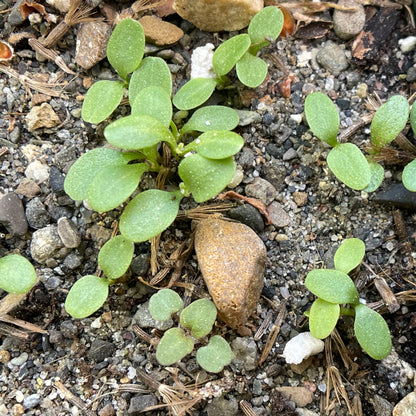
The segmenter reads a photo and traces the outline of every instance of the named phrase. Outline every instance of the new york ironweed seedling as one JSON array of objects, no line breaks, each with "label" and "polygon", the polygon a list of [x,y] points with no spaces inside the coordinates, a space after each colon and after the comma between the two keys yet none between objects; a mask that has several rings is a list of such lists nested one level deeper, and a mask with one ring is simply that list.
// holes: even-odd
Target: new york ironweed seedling
[{"label": "new york ironweed seedling", "polygon": [[[377,161],[379,153],[394,140],[404,128],[408,120],[410,110],[410,123],[414,134],[416,134],[416,106],[413,105],[411,111],[407,99],[400,95],[393,96],[375,112],[371,125],[371,147],[366,158],[362,152],[354,143],[339,143],[337,139],[339,127],[339,115],[335,105],[326,95],[319,92],[315,92],[307,96],[305,103],[305,113],[306,119],[314,135],[333,147],[329,153],[327,159],[328,166],[338,179],[353,189],[371,192],[377,189],[384,179],[384,169]],[[416,191],[416,161],[412,160],[403,170],[402,180],[405,187],[411,191]]]},{"label": "new york ironweed seedling", "polygon": [[20,255],[16,254],[11,254],[0,258],[0,288],[10,293],[19,294],[24,294],[30,290],[36,282],[37,279],[35,270],[31,263],[27,259]]},{"label": "new york ironweed seedling", "polygon": [[[360,264],[364,256],[365,246],[361,239],[352,238],[344,241],[335,253],[334,260],[335,269],[322,269],[309,271],[304,284],[317,298],[312,305],[311,309],[306,313],[309,318],[310,331],[315,338],[323,339],[330,335],[337,323],[340,315],[349,315],[354,317],[354,333],[362,349],[370,356],[375,359],[382,359],[389,355],[391,348],[391,338],[387,324],[381,315],[361,302],[356,287],[348,274]],[[344,307],[347,303],[350,307]]]},{"label": "new york ironweed seedling", "polygon": [[[171,365],[180,360],[192,351],[194,347],[194,341],[202,338],[208,335],[211,331],[217,315],[217,311],[215,305],[209,299],[200,299],[193,302],[181,311],[180,316],[180,327],[171,328],[164,333],[157,346],[156,357],[158,361],[161,365]],[[196,355],[197,362],[207,371],[216,373],[222,371],[223,367],[231,362],[233,354],[229,345],[219,334],[211,337],[207,345],[199,348]],[[171,318],[172,315],[180,311],[183,307],[183,301],[177,293],[169,289],[162,289],[152,296],[149,303],[149,310],[153,318],[160,321],[165,321]]]}]

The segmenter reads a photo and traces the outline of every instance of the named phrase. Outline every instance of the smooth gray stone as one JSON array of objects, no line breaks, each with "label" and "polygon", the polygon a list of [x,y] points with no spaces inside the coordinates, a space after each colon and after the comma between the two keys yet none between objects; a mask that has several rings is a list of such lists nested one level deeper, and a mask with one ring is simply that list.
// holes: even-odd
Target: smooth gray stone
[{"label": "smooth gray stone", "polygon": [[13,235],[23,235],[27,232],[28,224],[26,219],[24,210],[23,205],[20,199],[15,193],[11,192],[3,196],[0,200],[0,223],[4,225],[9,233]]}]

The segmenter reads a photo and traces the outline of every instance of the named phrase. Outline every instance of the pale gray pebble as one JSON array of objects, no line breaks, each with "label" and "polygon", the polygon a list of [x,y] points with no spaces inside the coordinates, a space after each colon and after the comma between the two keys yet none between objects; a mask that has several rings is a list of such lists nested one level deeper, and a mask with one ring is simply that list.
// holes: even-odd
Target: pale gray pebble
[{"label": "pale gray pebble", "polygon": [[241,165],[243,169],[248,169],[246,168],[252,167],[255,159],[253,151],[247,147],[244,147],[238,155],[238,161],[240,165]]},{"label": "pale gray pebble", "polygon": [[72,339],[76,337],[78,334],[78,329],[76,325],[71,321],[73,320],[66,320],[66,321],[61,322],[60,329],[62,336],[68,339]]},{"label": "pale gray pebble", "polygon": [[371,401],[374,407],[375,413],[378,416],[389,416],[392,414],[393,410],[393,405],[388,401],[384,398],[376,394],[372,397]]},{"label": "pale gray pebble", "polygon": [[269,205],[273,201],[276,196],[276,190],[274,186],[270,183],[264,179],[257,177],[253,182],[245,187],[245,192],[247,196],[252,197],[258,199],[264,203],[264,204]]},{"label": "pale gray pebble", "polygon": [[35,197],[27,203],[26,208],[26,216],[29,226],[35,229],[40,229],[47,226],[50,222],[51,218],[44,205],[39,197]]},{"label": "pale gray pebble", "polygon": [[11,364],[18,367],[25,363],[28,359],[28,353],[24,352],[23,353],[19,355],[20,356],[14,358],[10,360],[10,364]]},{"label": "pale gray pebble", "polygon": [[69,219],[65,217],[60,217],[57,223],[57,230],[58,234],[62,241],[65,247],[70,248],[75,248],[79,246],[81,242],[81,235],[78,230],[74,223]]},{"label": "pale gray pebble", "polygon": [[257,345],[252,337],[237,337],[232,341],[231,346],[234,355],[234,359],[232,361],[232,365],[239,370],[252,371],[257,367]]},{"label": "pale gray pebble", "polygon": [[262,384],[260,380],[256,379],[253,382],[253,387],[252,389],[253,395],[260,396],[262,393]]},{"label": "pale gray pebble", "polygon": [[258,112],[246,110],[237,110],[237,111],[239,118],[239,126],[246,126],[252,124],[260,123],[262,119],[261,115]]},{"label": "pale gray pebble", "polygon": [[349,65],[344,52],[342,48],[336,44],[332,42],[327,42],[323,48],[318,51],[316,58],[318,63],[323,67],[329,72],[335,76],[339,76],[341,73],[347,69]]},{"label": "pale gray pebble", "polygon": [[158,404],[158,400],[155,395],[151,395],[149,394],[147,395],[137,395],[133,396],[130,402],[130,406],[127,413],[130,415],[134,416],[138,416],[142,414],[142,410],[150,406],[154,406]]},{"label": "pale gray pebble", "polygon": [[70,253],[65,258],[62,265],[72,270],[74,270],[80,267],[82,263],[82,258],[81,256],[74,253]]},{"label": "pale gray pebble", "polygon": [[64,246],[58,234],[57,227],[55,226],[47,226],[49,227],[42,228],[34,232],[32,236],[32,240],[30,246],[30,252],[33,259],[39,263],[44,264],[48,259],[53,257],[58,250]]},{"label": "pale gray pebble", "polygon": [[205,409],[208,415],[209,416],[233,416],[237,415],[239,407],[236,399],[232,397],[228,400],[223,397],[219,397],[213,399],[206,407]]},{"label": "pale gray pebble", "polygon": [[364,27],[366,18],[365,10],[363,5],[358,2],[354,0],[339,0],[338,5],[341,6],[355,9],[352,11],[334,10],[333,17],[334,30],[338,37],[344,40],[348,40],[359,34]]},{"label": "pale gray pebble", "polygon": [[23,401],[23,405],[24,409],[28,409],[36,407],[39,404],[40,400],[40,395],[38,394],[34,394],[27,396]]},{"label": "pale gray pebble", "polygon": [[158,321],[152,318],[149,309],[149,301],[139,305],[137,311],[132,320],[132,324],[137,324],[141,328],[155,328],[164,331],[172,327],[173,323],[172,319],[165,321]]},{"label": "pale gray pebble", "polygon": [[269,215],[269,216],[273,225],[276,227],[284,227],[288,226],[291,222],[290,216],[289,216],[283,208],[280,203],[274,201],[267,207]]},{"label": "pale gray pebble", "polygon": [[283,155],[283,160],[286,161],[291,160],[299,156],[298,155],[298,154],[294,148],[289,148]]}]

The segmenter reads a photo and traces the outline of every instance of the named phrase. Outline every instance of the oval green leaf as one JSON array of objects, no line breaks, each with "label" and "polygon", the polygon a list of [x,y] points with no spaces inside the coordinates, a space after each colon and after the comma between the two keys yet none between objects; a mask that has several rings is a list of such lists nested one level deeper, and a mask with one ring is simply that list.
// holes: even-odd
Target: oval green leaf
[{"label": "oval green leaf", "polygon": [[100,250],[98,256],[98,263],[106,276],[111,279],[117,279],[125,273],[129,267],[133,257],[134,251],[134,243],[119,234],[107,241]]},{"label": "oval green leaf", "polygon": [[84,99],[82,107],[81,115],[84,121],[95,124],[98,124],[110,116],[120,103],[123,96],[124,84],[119,81],[113,81],[103,80],[95,83],[90,87]]},{"label": "oval green leaf", "polygon": [[371,134],[372,142],[376,147],[381,147],[389,143],[397,137],[399,133],[403,130],[408,120],[410,107],[406,98],[400,95],[393,96],[382,105],[379,108],[374,115],[371,125]]},{"label": "oval green leaf", "polygon": [[141,63],[138,69],[133,72],[129,84],[129,96],[130,104],[132,105],[140,91],[149,86],[157,86],[164,89],[170,97],[172,92],[172,77],[168,66],[162,58],[156,57],[145,57]]},{"label": "oval green leaf", "polygon": [[109,281],[94,275],[86,275],[80,279],[73,285],[68,294],[65,303],[65,309],[73,318],[80,319],[89,316],[98,310],[105,302],[108,296]]},{"label": "oval green leaf", "polygon": [[337,146],[337,136],[339,129],[340,120],[338,111],[335,105],[329,97],[322,93],[318,92],[310,93],[306,98],[304,108],[305,112],[305,116],[310,128],[315,136],[332,146]]},{"label": "oval green leaf", "polygon": [[132,150],[136,150],[152,146],[162,141],[170,142],[174,142],[174,140],[170,130],[154,117],[147,115],[131,115],[119,119],[108,125],[104,131],[105,138],[113,145],[122,149]]},{"label": "oval green leaf", "polygon": [[407,164],[403,170],[402,175],[402,181],[405,188],[412,192],[416,192],[416,159],[411,162]]},{"label": "oval green leaf", "polygon": [[[236,133],[228,131],[211,131],[202,134],[193,142],[189,145],[200,155],[209,159],[224,159],[234,155],[240,151],[244,144],[244,141],[242,137]],[[184,150],[188,148],[186,146]]]},{"label": "oval green leaf", "polygon": [[179,328],[171,328],[165,332],[158,344],[156,354],[156,358],[160,364],[165,366],[174,364],[180,360],[192,351],[194,346],[194,342],[191,338],[186,336],[183,330]]},{"label": "oval green leaf", "polygon": [[218,160],[208,159],[198,154],[193,154],[184,158],[179,165],[178,172],[185,185],[192,194],[196,202],[201,203],[215,196],[225,188],[234,176],[235,170],[235,164],[232,157]]},{"label": "oval green leaf", "polygon": [[349,143],[342,143],[334,147],[329,153],[327,157],[328,166],[337,178],[339,180],[354,190],[363,190],[369,185],[371,178],[371,172],[367,160],[361,151],[355,144]]},{"label": "oval green leaf", "polygon": [[153,319],[160,321],[166,321],[170,319],[172,315],[182,309],[183,305],[183,302],[180,296],[174,291],[170,289],[161,289],[150,298],[149,305],[149,311]]},{"label": "oval green leaf", "polygon": [[210,340],[207,346],[199,348],[197,352],[196,357],[197,361],[201,367],[205,370],[209,372],[216,373],[220,372],[226,365],[230,364],[233,357],[232,351],[228,343],[219,335],[214,335]]},{"label": "oval green leaf", "polygon": [[335,253],[334,257],[334,261],[335,269],[342,272],[347,274],[358,266],[361,262],[364,256],[365,252],[365,245],[363,241],[357,238],[351,238],[344,241],[340,246]]},{"label": "oval green leaf", "polygon": [[355,312],[354,331],[357,339],[361,347],[369,356],[377,360],[380,360],[386,357],[390,354],[392,345],[389,329],[387,324],[380,314],[363,304],[360,303],[355,306]]},{"label": "oval green leaf", "polygon": [[124,80],[127,80],[127,75],[136,70],[139,66],[143,56],[145,44],[145,37],[143,28],[139,22],[129,18],[127,18],[120,21],[114,30],[107,45],[107,56],[108,60],[112,66]]},{"label": "oval green leaf", "polygon": [[282,11],[278,7],[274,6],[265,7],[253,17],[249,25],[248,30],[248,34],[250,37],[252,44],[262,42],[267,38],[272,40],[276,40],[280,34],[283,27],[284,19]]},{"label": "oval green leaf", "polygon": [[130,153],[123,153],[116,150],[105,148],[98,148],[90,151],[81,156],[71,167],[65,179],[64,186],[65,192],[74,200],[79,201],[87,198],[90,185],[96,174],[102,169],[127,164],[129,160],[133,160],[137,155]]},{"label": "oval green leaf", "polygon": [[207,299],[200,299],[193,302],[183,310],[180,316],[180,322],[182,327],[191,331],[193,337],[197,339],[201,338],[210,333],[214,324],[217,314],[217,310],[213,302]]},{"label": "oval green leaf", "polygon": [[251,42],[249,34],[240,34],[229,39],[220,45],[214,52],[212,62],[215,73],[220,77],[228,73],[234,66],[243,56],[247,51],[250,46]]},{"label": "oval green leaf", "polygon": [[148,170],[148,165],[144,163],[138,163],[136,164],[112,166],[101,169],[95,176],[92,181],[88,190],[87,200],[90,206],[95,210],[99,212],[104,212],[114,209],[124,202],[136,189],[139,183],[142,174]]},{"label": "oval green leaf", "polygon": [[169,128],[172,116],[172,106],[170,96],[164,89],[158,86],[150,86],[141,90],[137,95],[131,107],[131,115],[145,115],[152,116],[165,126]]},{"label": "oval green leaf", "polygon": [[181,196],[179,192],[168,192],[156,189],[152,189],[141,193],[132,199],[127,205],[120,218],[120,232],[127,238],[134,242],[141,242],[146,241],[159,234],[171,225],[175,219],[178,212]]},{"label": "oval green leaf", "polygon": [[358,293],[351,278],[346,274],[338,270],[324,269],[317,269],[309,272],[305,280],[305,285],[313,294],[329,303],[339,304],[350,303],[354,304],[358,302]]},{"label": "oval green leaf", "polygon": [[204,103],[212,94],[215,89],[216,85],[216,81],[211,78],[194,78],[189,81],[180,88],[176,93],[173,99],[173,103],[175,107],[181,110],[189,110],[197,107]]},{"label": "oval green leaf", "polygon": [[234,109],[224,106],[206,106],[196,110],[186,124],[181,128],[181,134],[190,131],[196,131],[205,132],[215,130],[232,130],[239,124],[239,118],[238,114]]},{"label": "oval green leaf", "polygon": [[240,81],[245,85],[251,88],[255,88],[262,84],[267,74],[268,68],[266,62],[259,58],[247,52],[236,64],[236,69],[237,75]]},{"label": "oval green leaf", "polygon": [[330,303],[319,298],[314,301],[312,305],[309,316],[309,324],[310,330],[312,334],[315,338],[322,339],[326,338],[332,332],[336,325],[339,318],[340,312],[340,308],[339,304]]},{"label": "oval green leaf", "polygon": [[368,192],[372,192],[376,190],[381,184],[384,178],[384,169],[379,163],[370,161],[367,159],[370,170],[371,177],[369,185],[365,188],[364,187],[364,191]]},{"label": "oval green leaf", "polygon": [[0,260],[0,288],[10,293],[23,294],[29,291],[35,283],[37,278],[35,270],[32,264],[27,259],[20,255],[16,254],[12,254],[2,257]]},{"label": "oval green leaf", "polygon": [[411,109],[410,112],[410,124],[414,135],[416,136],[416,105],[413,104]]}]

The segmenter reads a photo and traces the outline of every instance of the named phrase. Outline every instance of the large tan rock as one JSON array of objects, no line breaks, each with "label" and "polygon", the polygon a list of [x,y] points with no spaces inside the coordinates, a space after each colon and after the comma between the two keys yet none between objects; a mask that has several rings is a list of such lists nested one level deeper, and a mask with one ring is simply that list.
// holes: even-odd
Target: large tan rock
[{"label": "large tan rock", "polygon": [[263,285],[263,277],[267,252],[264,243],[251,228],[243,224],[226,221],[213,217],[200,222],[196,228],[195,241],[195,248],[200,269],[211,296],[217,308],[219,316],[229,327],[236,328],[243,326],[255,309],[259,299]]},{"label": "large tan rock", "polygon": [[174,10],[183,18],[189,21],[201,30],[210,31],[229,31],[240,30],[247,26],[254,15],[263,8],[263,0],[175,0],[173,6]]}]

